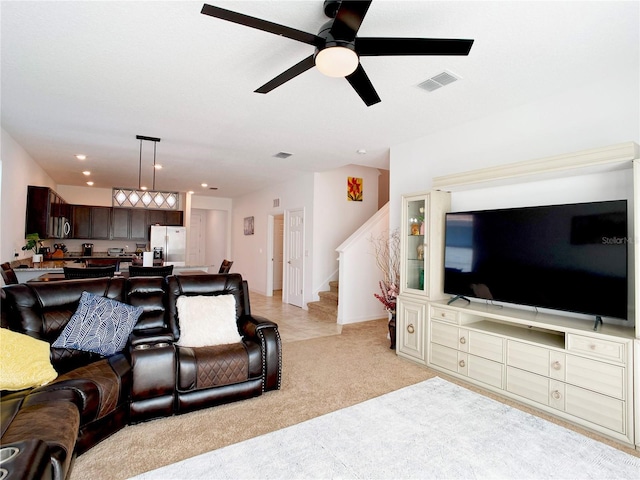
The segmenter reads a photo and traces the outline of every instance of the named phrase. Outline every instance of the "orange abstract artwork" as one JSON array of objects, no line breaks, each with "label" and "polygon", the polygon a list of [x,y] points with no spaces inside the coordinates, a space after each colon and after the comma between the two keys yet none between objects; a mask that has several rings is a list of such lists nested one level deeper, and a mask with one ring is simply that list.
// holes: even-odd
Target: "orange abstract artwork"
[{"label": "orange abstract artwork", "polygon": [[363,179],[355,177],[348,177],[347,182],[347,201],[363,201]]}]

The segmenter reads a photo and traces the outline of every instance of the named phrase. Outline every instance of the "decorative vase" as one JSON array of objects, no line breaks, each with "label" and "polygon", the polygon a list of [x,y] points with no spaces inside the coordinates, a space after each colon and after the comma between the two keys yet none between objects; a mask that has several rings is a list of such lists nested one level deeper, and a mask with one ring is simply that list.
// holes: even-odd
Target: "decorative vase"
[{"label": "decorative vase", "polygon": [[35,263],[41,263],[43,259],[43,255],[41,254],[34,254],[32,257],[32,262]]},{"label": "decorative vase", "polygon": [[390,344],[390,349],[394,349],[395,351],[396,345],[396,313],[396,311],[389,312],[390,316],[388,324]]},{"label": "decorative vase", "polygon": [[425,223],[421,221],[419,229],[420,235],[424,235],[425,233]]}]

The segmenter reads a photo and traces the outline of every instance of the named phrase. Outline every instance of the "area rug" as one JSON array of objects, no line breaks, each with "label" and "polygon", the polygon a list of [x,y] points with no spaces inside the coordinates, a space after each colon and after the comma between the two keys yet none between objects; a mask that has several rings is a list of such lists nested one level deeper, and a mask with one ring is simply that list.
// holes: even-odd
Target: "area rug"
[{"label": "area rug", "polygon": [[640,479],[640,459],[543,419],[521,411],[436,377],[341,410],[277,431],[210,452],[133,477],[137,480],[184,479],[418,479],[428,478],[457,479]]}]

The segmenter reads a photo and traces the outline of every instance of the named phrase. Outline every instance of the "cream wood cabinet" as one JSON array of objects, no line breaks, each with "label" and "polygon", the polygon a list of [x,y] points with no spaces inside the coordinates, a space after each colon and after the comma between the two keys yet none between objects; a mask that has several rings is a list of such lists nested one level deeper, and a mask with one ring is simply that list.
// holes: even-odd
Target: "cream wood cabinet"
[{"label": "cream wood cabinet", "polygon": [[636,339],[634,343],[635,343],[634,363],[635,385],[635,428],[636,436],[635,434],[636,449],[640,450],[640,339]]},{"label": "cream wood cabinet", "polygon": [[428,300],[443,298],[443,271],[445,213],[450,209],[450,193],[440,191],[432,191],[411,195],[403,196],[402,207],[400,284],[400,293],[396,310],[396,348],[398,355],[426,365],[426,313]]},{"label": "cream wood cabinet", "polygon": [[396,306],[396,346],[397,354],[413,361],[426,365],[425,349],[426,337],[426,318],[427,306],[424,300],[417,300],[404,296],[400,296]]},{"label": "cream wood cabinet", "polygon": [[428,366],[502,394],[627,444],[634,444],[633,387],[633,329],[606,324],[594,332],[592,322],[562,316],[476,303],[459,305],[447,305],[445,301],[429,302],[426,326],[427,338],[426,345]]}]

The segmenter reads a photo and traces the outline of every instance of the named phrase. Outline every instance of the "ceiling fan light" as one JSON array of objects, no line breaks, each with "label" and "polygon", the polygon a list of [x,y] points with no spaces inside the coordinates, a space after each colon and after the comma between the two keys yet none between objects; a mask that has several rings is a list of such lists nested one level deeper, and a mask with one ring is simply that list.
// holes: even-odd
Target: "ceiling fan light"
[{"label": "ceiling fan light", "polygon": [[353,73],[358,66],[359,62],[358,55],[354,50],[341,46],[326,47],[318,53],[315,58],[315,62],[316,66],[320,72],[327,76],[334,77],[345,77]]}]

